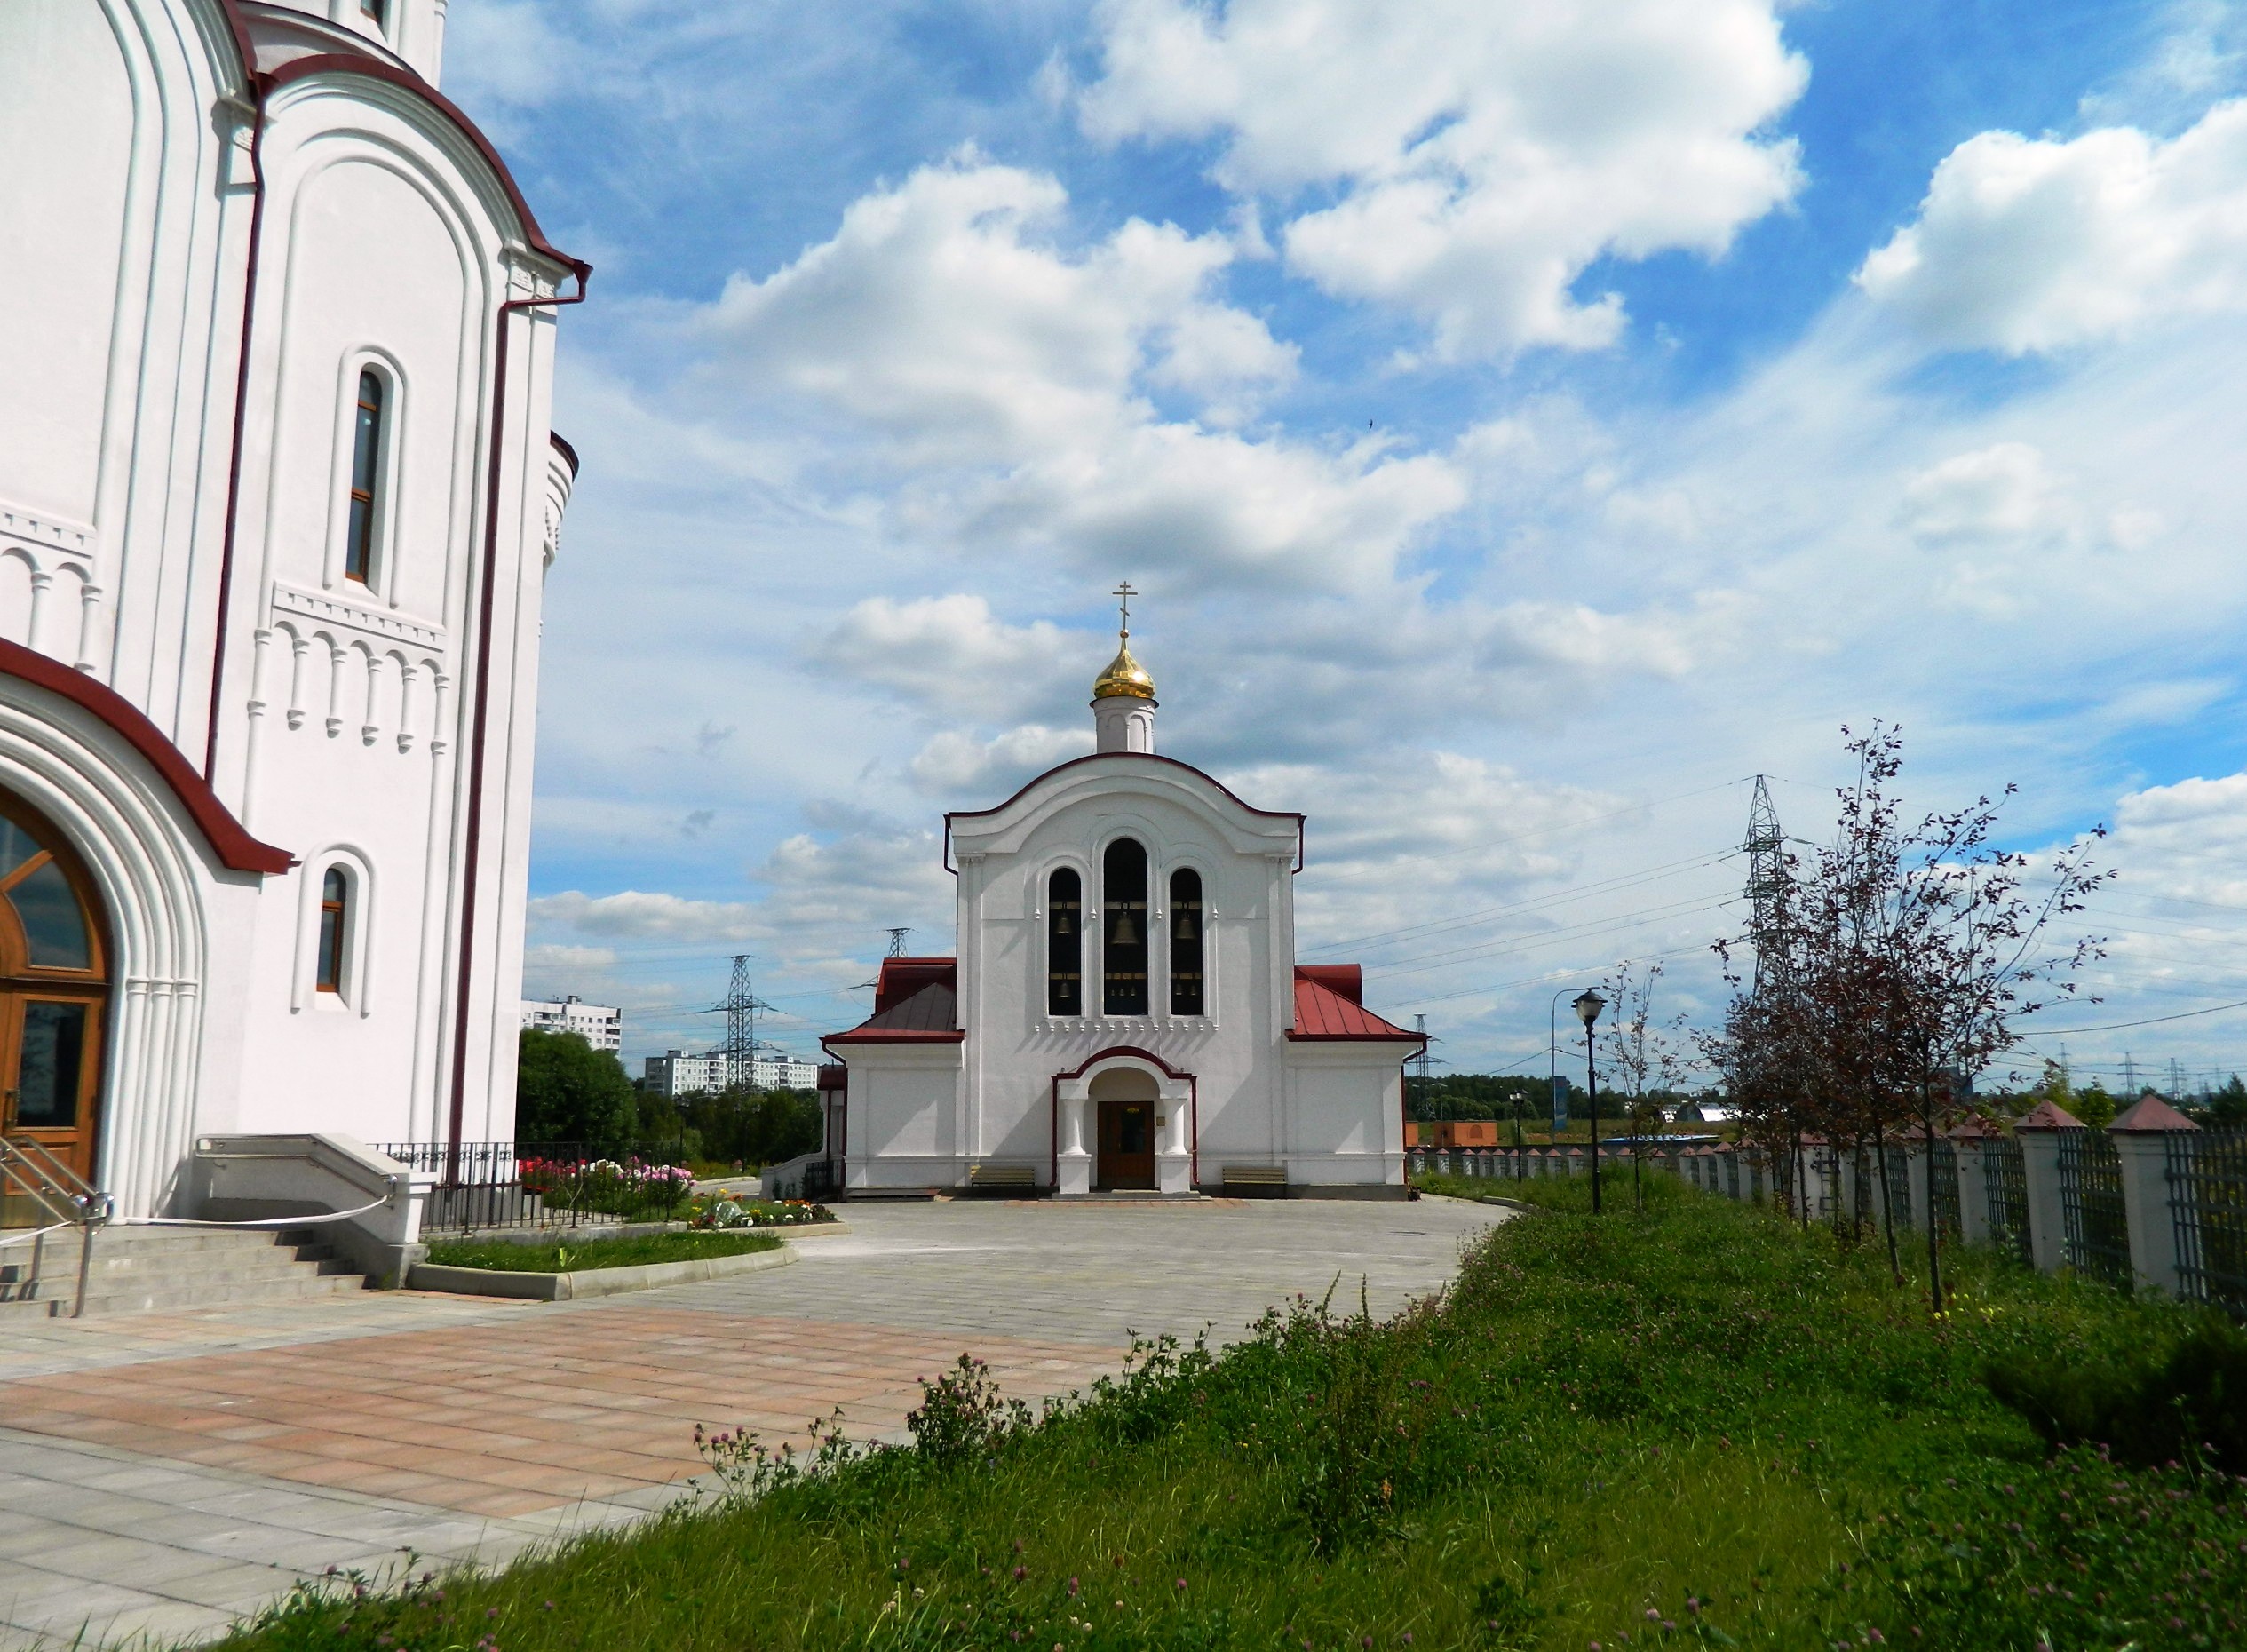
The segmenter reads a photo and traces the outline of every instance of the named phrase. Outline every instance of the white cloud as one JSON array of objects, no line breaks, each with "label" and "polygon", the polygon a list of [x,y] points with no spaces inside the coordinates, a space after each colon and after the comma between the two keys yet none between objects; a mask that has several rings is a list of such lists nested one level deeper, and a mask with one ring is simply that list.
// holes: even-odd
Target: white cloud
[{"label": "white cloud", "polygon": [[1909,531],[1921,539],[1938,542],[2042,536],[2066,530],[2078,515],[2038,449],[2021,441],[2006,441],[1949,458],[1911,478],[1905,487],[1903,520]]},{"label": "white cloud", "polygon": [[1393,304],[1425,319],[1445,356],[1502,353],[1536,345],[1592,348],[1613,341],[1624,320],[1616,294],[1580,301],[1571,285],[1595,258],[1680,249],[1718,256],[1741,227],[1790,199],[1800,182],[1795,143],[1767,130],[1800,95],[1808,68],[1785,47],[1769,0],[1621,0],[1590,7],[1544,0],[1495,5],[1485,0],[1234,0],[1220,12],[1181,0],[1112,0],[1101,9],[1103,75],[1080,99],[1084,126],[1097,139],[1222,137],[1216,177],[1232,190],[1291,200],[1328,191],[1334,198],[1294,216],[1283,235],[1290,266],[1334,294]]},{"label": "white cloud", "polygon": [[535,927],[561,928],[623,941],[659,939],[674,941],[721,942],[735,941],[757,930],[758,909],[750,904],[694,900],[658,892],[625,891],[605,896],[592,896],[576,890],[530,899],[527,919]]},{"label": "white cloud", "polygon": [[526,973],[545,976],[609,970],[616,964],[619,956],[613,949],[577,945],[549,943],[527,946],[523,960]]},{"label": "white cloud", "polygon": [[987,719],[1005,717],[1009,708],[1034,703],[1100,646],[1080,634],[1066,633],[1048,621],[1016,627],[998,620],[981,596],[957,594],[901,600],[884,596],[866,598],[847,610],[819,643],[814,655],[822,664],[860,681],[878,685],[927,707],[971,711]]},{"label": "white cloud", "polygon": [[2179,137],[2165,141],[2130,127],[2102,128],[2066,142],[1989,131],[1958,145],[1937,167],[1916,220],[1869,256],[1856,275],[1857,283],[1931,345],[2019,355],[2111,339],[2174,317],[2247,309],[2247,99],[2219,104]]},{"label": "white cloud", "polygon": [[[1075,565],[1171,576],[1173,584],[1239,580],[1352,584],[1382,577],[1425,527],[1457,508],[1465,493],[1451,465],[1433,456],[1395,457],[1378,441],[1342,447],[1241,433],[1259,397],[1293,377],[1296,356],[1254,316],[1209,296],[1212,281],[1234,256],[1229,242],[1135,219],[1079,251],[1062,247],[1067,195],[1052,178],[965,156],[854,202],[835,235],[761,282],[738,275],[687,330],[711,356],[700,382],[728,396],[749,385],[767,404],[776,391],[839,427],[823,457],[839,483],[885,494],[900,535],[1056,555]],[[1198,417],[1167,416],[1158,404],[1164,392],[1187,397]],[[872,450],[846,438],[853,428],[876,439]]]},{"label": "white cloud", "polygon": [[910,773],[916,785],[939,797],[1006,790],[1061,762],[1088,753],[1093,747],[1093,731],[1088,727],[1061,729],[1032,723],[1011,729],[986,742],[956,731],[945,731],[933,737],[911,762]]}]

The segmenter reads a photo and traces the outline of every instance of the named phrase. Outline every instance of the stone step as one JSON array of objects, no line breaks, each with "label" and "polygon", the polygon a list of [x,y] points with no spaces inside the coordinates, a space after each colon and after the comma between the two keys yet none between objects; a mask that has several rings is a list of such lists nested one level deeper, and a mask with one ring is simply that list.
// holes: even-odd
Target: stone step
[{"label": "stone step", "polygon": [[[131,1313],[245,1302],[296,1300],[364,1290],[367,1283],[312,1229],[278,1235],[273,1231],[116,1227],[96,1231],[86,1283],[85,1314]],[[81,1239],[75,1231],[49,1235],[43,1247],[36,1288],[29,1282],[31,1246],[21,1243],[0,1248],[0,1318],[67,1314],[76,1297]]]}]

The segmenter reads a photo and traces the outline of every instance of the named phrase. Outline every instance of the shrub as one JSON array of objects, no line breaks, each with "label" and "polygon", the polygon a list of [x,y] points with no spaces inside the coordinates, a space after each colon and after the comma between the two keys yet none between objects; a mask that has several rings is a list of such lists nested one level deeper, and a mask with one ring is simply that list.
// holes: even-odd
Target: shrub
[{"label": "shrub", "polygon": [[2056,1357],[1994,1361],[1984,1371],[1984,1381],[1996,1396],[2021,1415],[2052,1449],[2092,1444],[2107,1447],[2116,1459],[2142,1468],[2204,1457],[2233,1474],[2247,1474],[2247,1335],[2213,1321],[2198,1323],[2165,1352],[2119,1370],[2076,1363]]},{"label": "shrub", "polygon": [[524,1029],[520,1032],[515,1140],[520,1143],[573,1142],[595,1154],[623,1152],[631,1143],[638,1121],[638,1094],[615,1055],[593,1050],[582,1035]]}]

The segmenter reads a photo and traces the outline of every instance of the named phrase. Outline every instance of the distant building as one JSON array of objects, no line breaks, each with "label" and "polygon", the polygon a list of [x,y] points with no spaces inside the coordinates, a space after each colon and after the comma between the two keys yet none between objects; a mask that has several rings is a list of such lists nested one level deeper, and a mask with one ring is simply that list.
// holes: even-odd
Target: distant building
[{"label": "distant building", "polygon": [[547,1032],[580,1034],[594,1049],[615,1052],[621,1050],[622,1018],[621,1008],[584,1003],[573,994],[560,1001],[524,1000],[521,1004],[521,1026],[527,1029]]},{"label": "distant building", "polygon": [[[644,1082],[652,1093],[671,1098],[725,1089],[728,1080],[729,1059],[722,1052],[688,1053],[675,1050],[644,1059]],[[758,1089],[782,1088],[809,1090],[816,1088],[819,1068],[815,1064],[801,1061],[778,1051],[759,1052],[749,1065],[748,1081]]]}]

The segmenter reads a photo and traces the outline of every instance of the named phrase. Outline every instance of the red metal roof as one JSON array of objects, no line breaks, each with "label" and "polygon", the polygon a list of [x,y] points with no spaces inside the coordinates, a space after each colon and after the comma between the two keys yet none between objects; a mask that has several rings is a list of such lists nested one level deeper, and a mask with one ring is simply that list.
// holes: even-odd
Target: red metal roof
[{"label": "red metal roof", "polygon": [[2016,1132],[2022,1130],[2049,1130],[2082,1128],[2081,1122],[2050,1100],[2045,1100],[2018,1120],[2014,1127]]},{"label": "red metal roof", "polygon": [[928,981],[917,991],[889,1004],[856,1028],[821,1040],[825,1046],[866,1043],[962,1042],[966,1035],[957,1025],[957,997],[949,979]]},{"label": "red metal roof", "polygon": [[957,990],[957,960],[950,957],[891,957],[883,961],[877,972],[874,1010],[877,1016],[933,983],[941,982]]},{"label": "red metal roof", "polygon": [[[1295,1025],[1286,1036],[1298,1041],[1387,1041],[1422,1042],[1420,1034],[1400,1028],[1363,1008],[1358,998],[1362,991],[1362,974],[1358,965],[1297,966],[1295,976]],[[1354,992],[1337,989],[1344,981]]]}]

